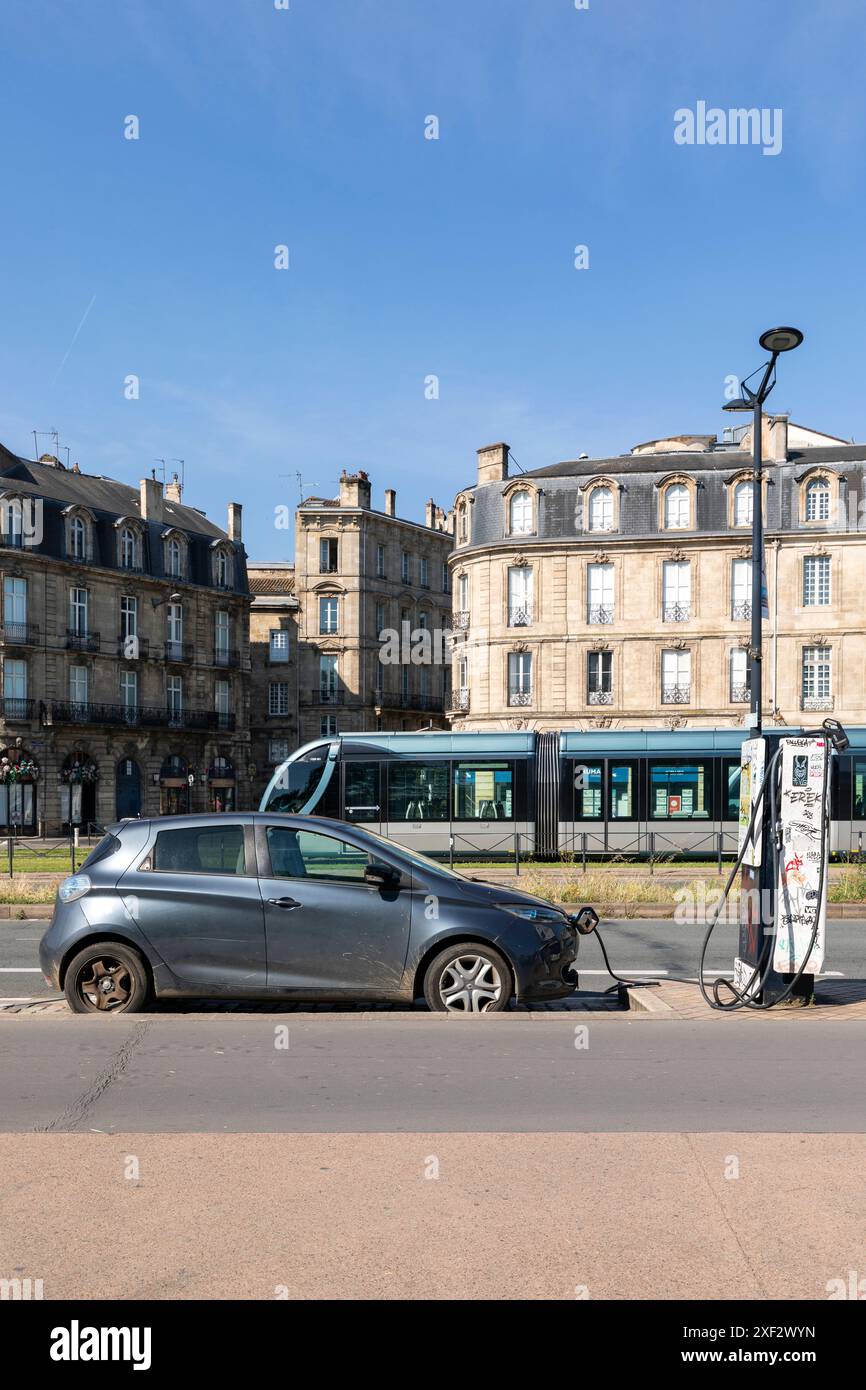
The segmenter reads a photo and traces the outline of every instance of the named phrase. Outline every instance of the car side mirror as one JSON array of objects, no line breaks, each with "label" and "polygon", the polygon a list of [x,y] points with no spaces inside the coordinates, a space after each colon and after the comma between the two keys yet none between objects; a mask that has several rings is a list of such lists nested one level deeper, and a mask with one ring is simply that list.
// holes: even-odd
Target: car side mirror
[{"label": "car side mirror", "polygon": [[573,915],[571,919],[580,934],[585,935],[591,934],[595,930],[599,923],[599,917],[595,910],[588,906],[586,906],[577,913]]},{"label": "car side mirror", "polygon": [[364,872],[364,879],[367,883],[380,887],[394,887],[398,885],[401,879],[399,871],[384,863],[373,863],[366,866]]}]

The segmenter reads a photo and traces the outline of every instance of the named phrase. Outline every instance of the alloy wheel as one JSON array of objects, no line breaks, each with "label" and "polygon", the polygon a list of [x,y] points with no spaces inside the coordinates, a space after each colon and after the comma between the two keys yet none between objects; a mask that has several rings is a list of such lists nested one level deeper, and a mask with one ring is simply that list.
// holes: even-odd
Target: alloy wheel
[{"label": "alloy wheel", "polygon": [[104,956],[87,963],[81,970],[76,983],[76,992],[82,1003],[92,1011],[116,1011],[126,1006],[132,993],[133,983],[129,967],[114,957]]},{"label": "alloy wheel", "polygon": [[445,965],[439,983],[439,993],[446,1010],[461,1012],[486,1012],[499,1001],[502,990],[502,981],[499,973],[492,961],[482,955],[463,955]]}]

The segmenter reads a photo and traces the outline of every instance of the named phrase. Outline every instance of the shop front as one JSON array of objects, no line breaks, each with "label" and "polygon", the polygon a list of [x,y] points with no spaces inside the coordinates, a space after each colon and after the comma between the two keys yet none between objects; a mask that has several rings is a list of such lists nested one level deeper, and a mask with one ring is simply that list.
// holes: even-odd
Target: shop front
[{"label": "shop front", "polygon": [[13,835],[35,835],[38,829],[37,810],[37,788],[39,776],[39,765],[27,750],[17,747],[5,748],[0,755],[0,828]]},{"label": "shop front", "polygon": [[213,760],[208,771],[209,810],[216,813],[233,812],[236,808],[236,778],[233,764],[228,758],[218,757]]},{"label": "shop front", "polygon": [[86,832],[96,821],[96,796],[99,773],[96,762],[82,750],[76,750],[69,754],[65,760],[60,772],[60,815],[63,831],[67,832],[74,827],[82,827]]}]

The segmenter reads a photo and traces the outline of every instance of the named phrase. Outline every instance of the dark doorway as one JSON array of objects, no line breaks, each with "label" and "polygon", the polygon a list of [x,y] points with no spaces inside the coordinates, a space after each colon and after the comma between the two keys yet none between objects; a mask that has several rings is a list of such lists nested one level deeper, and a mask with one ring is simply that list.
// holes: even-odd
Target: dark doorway
[{"label": "dark doorway", "polygon": [[116,770],[116,815],[118,819],[132,818],[141,814],[141,772],[136,760],[127,758],[118,762]]}]

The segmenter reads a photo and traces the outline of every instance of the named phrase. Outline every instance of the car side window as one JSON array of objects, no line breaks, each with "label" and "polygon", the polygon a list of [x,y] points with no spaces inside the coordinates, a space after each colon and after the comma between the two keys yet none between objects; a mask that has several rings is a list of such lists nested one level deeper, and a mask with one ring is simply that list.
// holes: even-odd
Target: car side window
[{"label": "car side window", "polygon": [[372,859],[368,853],[341,839],[317,832],[280,827],[268,827],[266,834],[272,874],[276,878],[308,878],[322,880],[363,881],[365,869]]},{"label": "car side window", "polygon": [[154,848],[150,856],[153,871],[202,874],[243,875],[245,870],[244,829],[240,825],[222,825],[217,828],[187,828],[158,831]]}]

